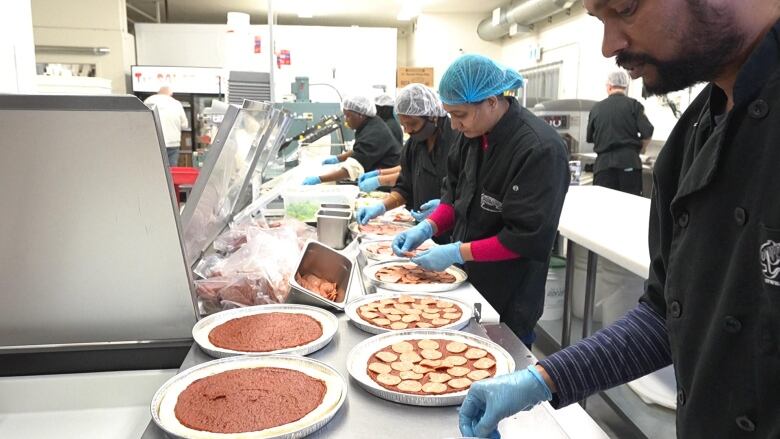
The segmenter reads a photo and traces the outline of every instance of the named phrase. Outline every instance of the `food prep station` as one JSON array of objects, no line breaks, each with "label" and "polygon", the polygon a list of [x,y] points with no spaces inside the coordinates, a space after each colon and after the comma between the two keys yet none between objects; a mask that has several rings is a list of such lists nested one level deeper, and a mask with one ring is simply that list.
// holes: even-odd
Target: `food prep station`
[{"label": "food prep station", "polygon": [[[18,249],[14,257],[29,255],[38,258],[42,265],[26,269],[6,258],[3,269],[4,289],[18,292],[0,314],[2,375],[0,389],[18,404],[0,404],[0,437],[142,437],[146,439],[168,437],[150,416],[155,407],[152,397],[174,374],[215,359],[192,340],[192,332],[220,315],[209,313],[195,292],[192,268],[214,251],[213,242],[230,224],[264,215],[270,203],[287,190],[299,190],[306,163],[266,182],[261,190],[253,191],[250,185],[276,155],[289,125],[289,115],[264,104],[249,101],[228,111],[181,217],[166,168],[157,117],[133,97],[75,97],[17,96],[0,98],[0,111],[13,110],[16,118],[3,128],[20,146],[3,160],[2,186],[19,188],[15,194],[3,194],[1,201],[15,213],[0,219],[6,248]],[[459,437],[457,405],[426,407],[390,401],[373,395],[348,371],[351,350],[375,335],[350,320],[349,303],[398,292],[366,276],[375,262],[361,250],[361,241],[345,230],[346,247],[338,251],[313,240],[302,250],[297,271],[322,269],[337,274],[338,295],[331,301],[310,292],[291,277],[285,302],[307,304],[334,314],[333,331],[310,352],[296,352],[326,365],[344,381],[344,402],[314,429],[293,431],[277,437],[410,437]],[[425,292],[456,301],[470,312],[451,329],[489,340],[507,352],[517,371],[536,361],[533,355],[500,320],[498,314],[464,276],[447,288],[403,290],[412,293]],[[567,438],[601,438],[607,436],[578,404],[556,411],[545,403],[528,412],[517,414],[499,424],[503,437]],[[34,172],[36,154],[57,141],[62,169]],[[323,206],[333,223],[340,224],[337,206]],[[53,412],[66,421],[58,426],[42,424]],[[115,159],[134,166],[111,167]],[[29,178],[41,179],[44,184],[31,187]],[[23,199],[36,199],[34,207],[23,204]],[[244,357],[228,357],[221,362],[240,361]],[[70,155],[91,160],[67,161]],[[46,269],[50,276],[35,276]]]}]

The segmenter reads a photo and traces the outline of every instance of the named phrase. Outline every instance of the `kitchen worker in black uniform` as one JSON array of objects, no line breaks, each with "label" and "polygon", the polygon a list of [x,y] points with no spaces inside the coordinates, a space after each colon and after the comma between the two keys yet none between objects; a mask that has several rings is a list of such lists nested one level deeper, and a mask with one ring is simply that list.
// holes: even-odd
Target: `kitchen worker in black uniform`
[{"label": "kitchen worker in black uniform", "polygon": [[646,116],[642,104],[625,95],[630,81],[626,71],[619,70],[609,73],[607,81],[607,89],[608,97],[595,105],[590,112],[587,128],[586,140],[594,145],[594,151],[598,154],[594,166],[594,177],[593,184],[637,195],[642,194],[642,165],[639,154],[644,152],[651,140],[654,128]]},{"label": "kitchen worker in black uniform", "polygon": [[402,128],[398,120],[395,118],[394,113],[395,100],[388,94],[381,94],[375,98],[375,101],[377,116],[385,122],[393,135],[399,143],[403,144],[403,133]]},{"label": "kitchen worker in black uniform", "polygon": [[780,199],[777,194],[780,176],[780,3],[773,1],[663,0],[615,2],[584,0],[587,11],[605,24],[603,54],[613,58],[635,78],[642,77],[649,93],[662,94],[710,81],[677,122],[655,164],[649,230],[650,264],[646,290],[638,306],[618,321],[584,340],[542,360],[529,370],[475,383],[461,409],[460,426],[465,435],[484,435],[501,419],[549,398],[558,408],[673,363],[677,380],[677,435],[681,438],[780,438]]},{"label": "kitchen worker in black uniform", "polygon": [[[436,92],[422,84],[415,83],[405,87],[400,91],[396,100],[396,111],[403,126],[410,137],[402,151],[400,174],[395,185],[386,199],[373,205],[361,208],[357,211],[357,220],[364,225],[371,219],[383,214],[387,211],[405,205],[419,222],[424,220],[439,204],[443,182],[447,174],[447,158],[455,136],[450,120]],[[436,242],[448,243],[448,236],[444,236]]]},{"label": "kitchen worker in black uniform", "polygon": [[502,319],[528,346],[534,341],[534,326],[542,313],[549,258],[569,180],[567,153],[562,139],[551,127],[524,108],[514,98],[503,96],[503,92],[523,87],[522,76],[480,55],[463,55],[451,65],[441,79],[439,92],[445,109],[450,114],[453,129],[459,131],[449,155],[446,181],[439,206],[424,222],[396,236],[392,248],[398,256],[410,251],[432,236],[451,230],[454,243],[435,247],[411,260],[427,269],[441,270],[453,264],[463,264],[473,285],[499,313]]},{"label": "kitchen worker in black uniform", "polygon": [[393,136],[386,123],[376,116],[376,108],[373,102],[362,95],[344,100],[343,109],[345,120],[349,127],[355,130],[355,143],[353,149],[337,156],[330,156],[324,160],[322,164],[342,164],[338,169],[325,175],[308,177],[303,181],[303,185],[311,185],[348,179],[355,182],[362,174],[373,170],[398,166],[400,160],[401,144]]}]

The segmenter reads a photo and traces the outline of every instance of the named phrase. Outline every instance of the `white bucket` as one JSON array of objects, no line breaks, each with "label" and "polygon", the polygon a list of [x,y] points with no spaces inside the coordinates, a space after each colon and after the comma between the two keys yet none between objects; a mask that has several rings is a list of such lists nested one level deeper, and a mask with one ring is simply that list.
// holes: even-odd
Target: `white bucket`
[{"label": "white bucket", "polygon": [[557,320],[562,319],[564,307],[565,268],[549,268],[545,290],[544,310],[540,320],[546,321],[551,320]]}]

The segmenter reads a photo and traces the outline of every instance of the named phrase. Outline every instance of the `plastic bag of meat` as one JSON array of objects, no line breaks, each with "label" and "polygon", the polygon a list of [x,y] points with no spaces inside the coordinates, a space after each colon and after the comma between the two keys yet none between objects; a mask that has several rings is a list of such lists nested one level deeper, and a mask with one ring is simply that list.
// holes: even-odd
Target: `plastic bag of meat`
[{"label": "plastic bag of meat", "polygon": [[253,231],[259,229],[266,229],[270,227],[262,215],[255,218],[249,217],[238,223],[231,223],[228,230],[222,233],[213,243],[213,248],[218,252],[224,254],[232,254],[244,245],[247,241],[249,236]]},{"label": "plastic bag of meat", "polygon": [[233,277],[220,277],[195,281],[197,295],[202,300],[209,303],[209,308],[218,303],[221,305],[222,309],[229,309],[238,306],[247,306],[276,303],[270,295],[270,285],[262,279],[253,278],[252,276],[235,276]]}]

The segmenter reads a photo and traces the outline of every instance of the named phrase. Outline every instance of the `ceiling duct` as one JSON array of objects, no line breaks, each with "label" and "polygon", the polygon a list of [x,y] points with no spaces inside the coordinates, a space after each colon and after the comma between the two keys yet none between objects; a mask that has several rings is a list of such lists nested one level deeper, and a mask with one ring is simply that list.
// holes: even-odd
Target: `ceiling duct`
[{"label": "ceiling duct", "polygon": [[480,38],[487,41],[494,41],[502,38],[508,35],[513,24],[517,24],[519,27],[518,32],[528,32],[528,26],[550,16],[563,11],[569,8],[574,4],[575,0],[521,0],[518,2],[501,8],[500,20],[497,25],[493,24],[492,17],[488,17],[479,23],[477,31]]}]

